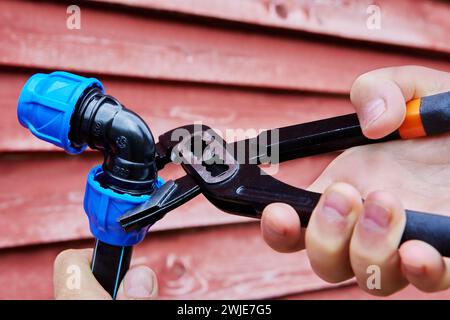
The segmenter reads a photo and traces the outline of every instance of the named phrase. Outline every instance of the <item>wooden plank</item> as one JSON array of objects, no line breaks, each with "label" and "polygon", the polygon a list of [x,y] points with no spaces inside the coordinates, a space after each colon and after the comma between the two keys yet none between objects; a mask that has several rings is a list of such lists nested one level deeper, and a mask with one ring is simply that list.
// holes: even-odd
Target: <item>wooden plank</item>
[{"label": "wooden plank", "polygon": [[[53,154],[18,154],[4,155],[0,157],[0,229],[2,234],[0,238],[0,248],[78,239],[91,237],[86,216],[82,207],[87,173],[92,166],[101,163],[102,159],[91,154],[75,157]],[[244,222],[248,223],[249,219],[224,213],[214,207],[201,195],[193,200],[170,213],[153,227],[154,230],[163,230]],[[283,164],[275,177],[291,184],[304,187],[314,180],[331,160],[332,156],[328,155],[320,157],[301,159]],[[174,179],[184,174],[180,167],[173,165],[159,173],[163,179]]]},{"label": "wooden plank", "polygon": [[[152,234],[142,243],[136,247],[134,254],[134,263],[145,264],[153,268],[159,277],[160,298],[167,299],[254,299],[278,297],[284,295],[331,287],[313,274],[305,253],[287,254],[274,253],[261,239],[258,225],[253,224],[215,228],[200,229],[193,231],[157,233]],[[91,241],[73,243],[58,243],[53,245],[21,248],[0,251],[0,287],[9,289],[0,291],[0,299],[49,299],[53,297],[52,280],[52,265],[56,254],[67,248],[92,246]]]},{"label": "wooden plank", "polygon": [[378,300],[450,300],[450,290],[446,290],[438,292],[430,293],[423,292],[411,286],[408,287],[388,297],[377,297],[369,294],[360,289],[356,284],[347,286],[343,286],[338,288],[333,288],[303,293],[285,297],[282,299],[288,299],[292,300],[296,299],[307,300],[339,300],[343,299],[347,300],[365,300],[369,299]]},{"label": "wooden plank", "polygon": [[[374,0],[324,1],[308,1],[282,0],[276,1],[254,0],[193,0],[189,1],[181,0],[94,0],[101,3],[109,3],[141,8],[161,10],[211,18],[240,22],[269,27],[274,27],[323,34],[355,40],[361,40],[446,52],[450,52],[449,36],[450,22],[447,18],[450,14],[450,7],[447,3],[439,1],[393,0]],[[370,16],[368,12],[369,6],[375,4],[381,9],[381,29],[369,29],[366,24]]]},{"label": "wooden plank", "polygon": [[[13,155],[0,159],[2,180],[0,188],[2,192],[0,199],[1,212],[0,227],[2,234],[0,238],[0,247],[9,247],[47,242],[62,241],[91,237],[87,219],[83,209],[83,200],[87,173],[93,165],[101,163],[101,159],[97,157],[86,157],[80,158],[56,156],[51,157],[43,156]],[[224,214],[217,210],[204,199],[199,197],[170,214],[159,223],[154,226],[154,230],[159,230],[249,221],[240,217]],[[174,177],[181,175],[181,169],[173,168],[161,176]]]},{"label": "wooden plank", "polygon": [[62,4],[7,1],[1,1],[0,6],[0,65],[66,70],[156,79],[164,79],[289,89],[341,93],[347,93],[353,80],[360,74],[372,69],[388,66],[411,64],[423,65],[449,71],[450,65],[447,58],[415,56],[411,53],[388,52],[384,49],[376,50],[361,46],[349,45],[345,46],[337,43],[310,41],[299,37],[269,36],[257,32],[226,29],[195,24],[189,24],[171,20],[162,20],[140,14],[134,15],[125,12],[106,10],[85,5],[82,11],[82,26],[80,30],[70,30],[66,28],[66,6]]},{"label": "wooden plank", "polygon": [[[270,91],[248,90],[210,86],[203,86],[192,84],[184,84],[115,78],[101,77],[105,85],[107,93],[113,95],[124,104],[141,115],[149,125],[154,135],[157,136],[175,127],[200,121],[225,133],[227,129],[254,129],[254,134],[260,130],[284,126],[352,112],[353,110],[347,98],[291,93],[283,93]],[[16,113],[18,96],[23,85],[31,74],[15,72],[0,72],[0,109],[2,113],[0,120],[0,126],[2,130],[0,137],[0,151],[55,150],[59,149],[34,137],[30,132],[19,125]]]}]

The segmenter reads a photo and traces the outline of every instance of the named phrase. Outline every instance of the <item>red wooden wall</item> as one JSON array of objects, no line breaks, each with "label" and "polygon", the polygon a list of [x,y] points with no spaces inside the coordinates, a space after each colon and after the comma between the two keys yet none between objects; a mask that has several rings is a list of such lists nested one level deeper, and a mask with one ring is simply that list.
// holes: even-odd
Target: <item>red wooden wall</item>
[{"label": "red wooden wall", "polygon": [[[32,73],[66,70],[100,78],[109,92],[144,117],[156,135],[176,126],[200,120],[216,128],[268,128],[312,120],[349,112],[348,91],[355,76],[374,68],[397,65],[418,64],[450,71],[450,5],[444,1],[382,0],[313,1],[247,0],[99,0],[95,1],[0,1],[0,211],[0,298],[42,299],[52,297],[52,262],[57,253],[66,248],[91,246],[92,242],[81,204],[88,169],[102,160],[93,151],[77,157],[68,156],[50,145],[39,141],[18,125],[16,118],[16,103],[22,85]],[[135,261],[149,264],[159,275],[162,298],[369,298],[350,281],[340,285],[328,285],[313,274],[304,253],[281,254],[271,251],[260,239],[258,223],[222,213],[200,197],[168,215],[136,250]],[[278,178],[299,186],[307,186],[334,157],[329,155],[293,161],[282,165]],[[367,7],[375,2],[381,8],[382,30],[370,30],[366,27]],[[81,30],[66,29],[67,6],[75,2],[81,7]],[[450,298],[450,291],[428,295],[410,288],[390,298]],[[182,173],[176,166],[161,172],[163,178],[178,176]]]}]

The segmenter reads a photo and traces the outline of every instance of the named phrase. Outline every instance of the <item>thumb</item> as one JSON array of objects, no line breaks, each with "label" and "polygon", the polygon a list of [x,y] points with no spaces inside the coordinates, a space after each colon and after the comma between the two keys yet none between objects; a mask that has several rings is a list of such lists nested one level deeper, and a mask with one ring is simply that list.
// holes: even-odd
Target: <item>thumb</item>
[{"label": "thumb", "polygon": [[54,264],[54,294],[56,299],[69,300],[107,300],[112,298],[101,286],[95,278],[91,270],[91,265],[92,249],[72,249],[61,252],[56,258]]},{"label": "thumb", "polygon": [[362,75],[355,81],[352,87],[350,97],[358,116],[363,133],[369,138],[376,139],[388,135],[399,127],[403,121],[406,113],[406,103],[401,89],[398,85],[392,78],[391,73],[386,69],[380,69]]},{"label": "thumb", "polygon": [[158,287],[156,276],[152,270],[146,266],[142,265],[137,265],[129,269],[124,277],[117,293],[117,299],[120,300],[137,300],[135,299],[148,300],[155,299],[157,295]]},{"label": "thumb", "polygon": [[381,138],[396,130],[404,120],[406,112],[406,102],[416,98],[449,90],[450,86],[450,74],[443,72],[423,67],[415,66],[405,66],[403,67],[394,67],[375,70],[362,75],[355,81],[352,87],[350,97],[358,115],[363,133],[369,138],[374,139]]}]

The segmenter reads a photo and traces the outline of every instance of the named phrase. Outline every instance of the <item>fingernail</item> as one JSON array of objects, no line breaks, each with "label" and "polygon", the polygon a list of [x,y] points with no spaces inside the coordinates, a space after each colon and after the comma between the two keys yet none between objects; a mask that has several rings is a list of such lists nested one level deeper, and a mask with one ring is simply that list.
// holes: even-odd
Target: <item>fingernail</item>
[{"label": "fingernail", "polygon": [[321,213],[326,219],[330,222],[338,221],[349,215],[352,209],[352,203],[342,194],[336,191],[329,191],[325,196]]},{"label": "fingernail", "polygon": [[392,216],[390,212],[381,206],[374,203],[365,203],[364,210],[362,218],[362,223],[366,230],[373,232],[382,232],[388,229],[391,221]]},{"label": "fingernail", "polygon": [[144,266],[139,266],[134,268],[128,272],[124,281],[124,287],[125,295],[131,298],[146,298],[151,297],[155,286],[155,281],[153,272],[148,268]]},{"label": "fingernail", "polygon": [[361,124],[362,128],[367,128],[379,118],[386,110],[386,105],[385,100],[381,98],[377,98],[369,102],[364,106],[363,107],[361,113]]}]

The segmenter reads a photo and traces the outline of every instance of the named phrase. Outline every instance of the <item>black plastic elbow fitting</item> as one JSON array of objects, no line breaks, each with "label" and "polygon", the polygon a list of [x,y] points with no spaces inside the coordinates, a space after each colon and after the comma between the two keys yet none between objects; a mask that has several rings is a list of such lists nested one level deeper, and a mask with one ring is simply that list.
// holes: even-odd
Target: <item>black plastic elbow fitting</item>
[{"label": "black plastic elbow fitting", "polygon": [[100,88],[94,87],[87,90],[76,106],[70,122],[69,139],[74,147],[78,148],[86,144],[91,148],[102,151],[104,155],[103,169],[104,173],[98,180],[105,187],[112,189],[117,192],[135,195],[148,194],[152,192],[157,178],[157,169],[155,159],[155,143],[152,133],[142,118],[135,113],[129,110],[113,97],[103,94]]}]

